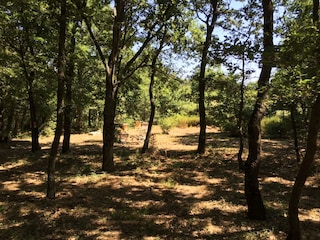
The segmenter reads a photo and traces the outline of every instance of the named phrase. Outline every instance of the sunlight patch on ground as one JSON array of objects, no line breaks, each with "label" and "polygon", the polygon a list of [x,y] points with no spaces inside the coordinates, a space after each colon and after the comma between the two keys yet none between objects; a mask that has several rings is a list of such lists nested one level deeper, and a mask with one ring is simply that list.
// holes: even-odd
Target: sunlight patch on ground
[{"label": "sunlight patch on ground", "polygon": [[178,192],[183,195],[187,197],[191,197],[195,199],[200,199],[206,196],[211,193],[207,190],[207,187],[203,185],[198,186],[182,185],[178,185],[176,188],[177,192]]},{"label": "sunlight patch on ground", "polygon": [[320,176],[312,176],[314,177],[309,177],[306,182],[305,185],[306,186],[310,187],[319,188],[320,186]]},{"label": "sunlight patch on ground", "polygon": [[21,183],[18,181],[4,181],[3,183],[2,181],[2,186],[3,190],[14,191],[19,191],[21,186]]},{"label": "sunlight patch on ground", "polygon": [[8,171],[13,169],[16,168],[23,166],[25,166],[29,163],[24,159],[20,159],[15,162],[11,162],[5,163],[1,165],[0,166],[0,171]]},{"label": "sunlight patch on ground", "polygon": [[319,222],[320,224],[320,208],[313,208],[311,209],[306,210],[304,209],[300,209],[299,212],[299,218],[301,221],[305,221],[307,220],[315,222]]},{"label": "sunlight patch on ground", "polygon": [[193,237],[198,237],[202,235],[209,235],[222,234],[223,232],[223,228],[224,227],[213,224],[212,223],[211,218],[207,218],[202,220],[206,223],[202,229],[193,232]]},{"label": "sunlight patch on ground", "polygon": [[263,180],[264,183],[279,183],[283,185],[291,186],[293,183],[292,181],[279,177],[265,177]]}]

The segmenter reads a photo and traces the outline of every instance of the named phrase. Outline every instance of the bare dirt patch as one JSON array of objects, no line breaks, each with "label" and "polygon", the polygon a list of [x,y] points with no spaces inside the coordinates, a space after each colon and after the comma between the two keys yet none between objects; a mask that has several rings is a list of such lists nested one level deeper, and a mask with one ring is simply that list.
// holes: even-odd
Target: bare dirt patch
[{"label": "bare dirt patch", "polygon": [[[255,222],[246,218],[246,203],[243,190],[243,174],[238,172],[237,159],[237,139],[228,137],[213,128],[208,128],[207,150],[204,155],[195,154],[199,129],[195,128],[175,129],[171,130],[169,135],[163,135],[159,128],[155,128],[149,153],[142,155],[138,151],[142,144],[143,129],[129,129],[129,135],[126,141],[115,145],[115,156],[116,172],[109,174],[100,172],[101,158],[102,134],[98,132],[71,136],[72,152],[59,157],[56,168],[57,172],[57,200],[49,200],[45,199],[46,183],[46,169],[48,153],[52,138],[41,138],[42,150],[35,154],[30,154],[30,139],[14,139],[10,146],[0,147],[0,239],[284,239],[287,226],[286,216],[290,191],[298,168],[291,145],[286,141],[264,140],[264,150],[260,176],[262,193],[268,212],[268,220]],[[311,175],[306,185],[301,203],[300,217],[302,225],[304,239],[320,239],[320,210],[319,205],[320,163],[318,157]]]}]

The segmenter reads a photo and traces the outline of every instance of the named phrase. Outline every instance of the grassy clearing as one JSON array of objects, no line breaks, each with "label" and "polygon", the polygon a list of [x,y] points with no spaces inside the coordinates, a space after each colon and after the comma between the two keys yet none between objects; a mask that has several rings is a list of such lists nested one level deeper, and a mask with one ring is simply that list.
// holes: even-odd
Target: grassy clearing
[{"label": "grassy clearing", "polygon": [[[156,131],[152,145],[153,152],[142,155],[138,154],[137,148],[143,144],[134,138],[129,142],[116,145],[116,163],[117,171],[111,174],[100,173],[101,152],[101,139],[97,136],[79,135],[73,136],[72,153],[61,155],[56,167],[58,180],[57,187],[57,199],[53,201],[45,200],[46,159],[48,155],[49,141],[42,139],[43,149],[34,156],[29,151],[29,141],[13,141],[10,149],[0,149],[0,177],[1,183],[0,214],[0,239],[236,239],[256,240],[265,239],[285,239],[287,206],[290,192],[298,168],[289,142],[264,140],[263,163],[261,167],[261,187],[268,213],[268,221],[251,221],[246,218],[246,205],[243,189],[243,174],[238,172],[237,159],[237,139],[231,139],[209,128],[207,153],[202,156],[195,154],[198,129],[194,128],[171,129],[169,136]],[[320,227],[319,191],[319,160],[317,160],[303,194],[300,213],[304,239],[320,239],[319,231]]]}]

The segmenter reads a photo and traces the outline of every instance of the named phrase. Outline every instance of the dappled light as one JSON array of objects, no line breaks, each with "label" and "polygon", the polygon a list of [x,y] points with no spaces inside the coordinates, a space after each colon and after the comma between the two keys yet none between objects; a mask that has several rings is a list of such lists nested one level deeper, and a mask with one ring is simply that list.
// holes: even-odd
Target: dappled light
[{"label": "dappled light", "polygon": [[[215,129],[209,132],[209,147],[205,154],[197,156],[195,139],[198,128],[174,129],[169,135],[160,133],[156,127],[151,152],[141,155],[138,150],[140,146],[135,143],[117,143],[115,149],[115,162],[117,169],[114,173],[108,174],[100,171],[100,156],[101,140],[98,135],[73,135],[72,152],[60,155],[57,165],[57,200],[49,200],[45,199],[46,180],[45,176],[47,152],[45,146],[36,157],[29,153],[27,143],[20,150],[13,139],[14,149],[1,150],[1,188],[0,214],[1,218],[0,234],[3,239],[132,239],[285,239],[287,207],[290,192],[297,169],[293,152],[288,152],[285,141],[266,141],[262,155],[264,167],[261,176],[261,188],[268,212],[268,221],[251,221],[246,216],[246,201],[244,197],[243,174],[238,172],[236,154],[237,138],[227,138]],[[300,219],[306,239],[314,239],[307,236],[319,237],[320,215],[317,196],[319,196],[319,175],[315,174],[307,183],[301,203]],[[42,137],[42,144],[48,140]],[[132,138],[137,133],[130,132]],[[320,166],[317,160],[315,167]]]}]

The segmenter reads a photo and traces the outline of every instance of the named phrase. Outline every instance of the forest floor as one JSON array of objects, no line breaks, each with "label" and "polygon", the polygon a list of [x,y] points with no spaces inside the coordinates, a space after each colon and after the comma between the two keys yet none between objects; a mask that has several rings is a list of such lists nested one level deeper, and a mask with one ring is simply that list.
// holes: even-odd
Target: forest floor
[{"label": "forest floor", "polygon": [[[246,201],[244,195],[244,175],[238,171],[237,155],[238,147],[238,139],[229,137],[213,128],[208,128],[206,153],[202,155],[195,154],[199,128],[172,129],[168,135],[161,134],[160,129],[155,128],[150,147],[150,152],[142,155],[138,151],[142,145],[143,130],[129,128],[129,135],[125,143],[115,143],[115,161],[116,171],[111,174],[100,172],[102,155],[101,156],[102,136],[99,132],[88,134],[72,135],[71,144],[72,152],[60,156],[56,164],[57,196],[55,200],[46,200],[46,172],[48,155],[52,138],[40,138],[42,150],[35,154],[30,153],[30,139],[13,139],[9,146],[0,145],[0,239],[120,239],[248,239],[285,239],[287,228],[287,208],[291,190],[298,168],[292,145],[288,140],[263,140],[262,164],[260,174],[261,189],[268,215],[267,221],[251,221],[246,216]],[[320,159],[319,155],[304,189],[300,207],[300,219],[304,239],[320,239],[320,207],[319,203],[320,189]]]}]

